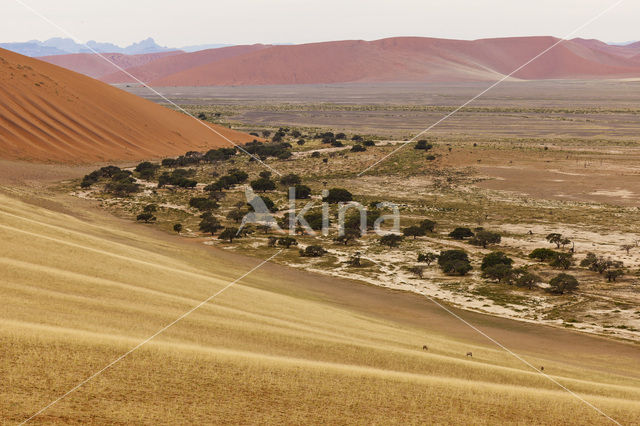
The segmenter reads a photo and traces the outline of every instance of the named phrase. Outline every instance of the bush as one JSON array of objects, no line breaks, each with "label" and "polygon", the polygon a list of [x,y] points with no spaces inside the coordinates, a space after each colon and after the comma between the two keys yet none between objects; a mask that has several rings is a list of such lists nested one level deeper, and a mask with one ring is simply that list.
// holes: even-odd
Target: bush
[{"label": "bush", "polygon": [[539,248],[533,250],[528,256],[533,259],[536,259],[543,262],[548,262],[554,259],[559,253],[553,250],[545,248]]},{"label": "bush", "polygon": [[304,250],[300,249],[300,255],[303,257],[319,257],[323,256],[326,252],[321,246],[315,245],[310,245],[312,246],[307,246]]},{"label": "bush", "polygon": [[289,248],[292,246],[297,246],[298,244],[297,240],[295,238],[286,236],[288,237],[282,237],[278,238],[277,243],[280,246],[284,246],[285,248]]},{"label": "bush", "polygon": [[366,150],[366,148],[362,145],[358,144],[354,144],[356,145],[353,145],[350,151],[353,152],[365,152]]},{"label": "bush", "polygon": [[323,201],[331,204],[336,204],[340,202],[349,202],[353,200],[353,196],[348,190],[340,188],[333,188],[328,191],[328,195],[322,199]]},{"label": "bush", "polygon": [[269,211],[273,213],[278,211],[277,206],[276,208],[275,202],[268,197],[264,196],[255,196],[248,205],[249,207],[249,211],[255,211],[254,206],[253,207],[254,200],[259,201],[256,199],[261,199],[264,204]]},{"label": "bush", "polygon": [[396,247],[401,243],[404,238],[403,236],[395,234],[389,234],[382,236],[379,240],[380,243],[387,246],[391,248]]},{"label": "bush", "polygon": [[281,177],[280,180],[280,184],[287,187],[298,185],[301,183],[301,179],[299,175],[291,173]]},{"label": "bush", "polygon": [[149,213],[145,212],[138,215],[136,219],[138,221],[143,221],[146,223],[148,223],[156,221],[156,217],[151,213]]},{"label": "bush", "polygon": [[436,156],[432,155],[427,155],[426,158],[426,160],[431,161],[432,161],[436,160]]},{"label": "bush", "polygon": [[434,232],[435,227],[437,223],[431,220],[427,219],[420,221],[420,227],[426,231],[427,232]]},{"label": "bush", "polygon": [[419,140],[414,147],[414,149],[419,150],[424,150],[426,151],[431,149],[434,147],[426,140]]},{"label": "bush", "polygon": [[219,207],[218,203],[214,200],[208,198],[198,197],[194,197],[190,199],[189,204],[190,207],[195,208],[200,211],[208,211],[216,209]]},{"label": "bush", "polygon": [[295,188],[295,198],[298,199],[309,199],[311,196],[311,188],[305,185],[296,185]]},{"label": "bush", "polygon": [[317,151],[315,151],[311,153],[311,158],[316,158],[320,157],[320,153]]},{"label": "bush", "polygon": [[499,251],[493,252],[488,254],[484,256],[481,267],[483,271],[488,268],[501,264],[509,266],[510,268],[513,263],[513,260],[507,256],[504,252]]},{"label": "bush", "polygon": [[468,228],[462,227],[458,227],[449,233],[449,237],[450,237],[457,240],[462,240],[466,238],[473,237],[474,233]]},{"label": "bush", "polygon": [[135,171],[138,172],[141,178],[147,180],[151,179],[159,168],[160,166],[147,161],[140,163],[136,166]]},{"label": "bush", "polygon": [[234,238],[240,238],[240,236],[238,232],[238,228],[232,227],[230,228],[226,228],[222,231],[218,237],[219,239],[226,240],[230,243],[232,243]]},{"label": "bush", "polygon": [[565,273],[561,273],[549,281],[550,286],[549,290],[551,293],[562,294],[571,292],[578,288],[579,284],[577,280],[574,276]]},{"label": "bush", "polygon": [[173,229],[175,232],[180,233],[182,231],[183,227],[183,225],[179,223],[175,224],[174,223]]},{"label": "bush", "polygon": [[375,142],[372,140],[367,140],[363,142],[363,144],[366,148],[367,147],[375,146]]}]

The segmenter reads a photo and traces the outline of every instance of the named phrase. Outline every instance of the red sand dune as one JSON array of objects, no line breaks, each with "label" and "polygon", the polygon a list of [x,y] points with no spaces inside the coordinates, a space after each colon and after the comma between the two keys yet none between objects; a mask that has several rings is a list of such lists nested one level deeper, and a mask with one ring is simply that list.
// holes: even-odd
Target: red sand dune
[{"label": "red sand dune", "polygon": [[[96,54],[88,53],[74,54],[39,57],[37,59],[66,68],[70,70],[84,74],[93,78],[98,78],[114,72],[117,68]],[[115,53],[103,53],[102,56],[124,69],[140,66],[167,57],[184,54],[184,51],[171,51],[167,52],[162,52],[146,54],[130,55]]]},{"label": "red sand dune", "polygon": [[[215,147],[232,146],[229,142],[195,119],[155,104],[93,79],[38,60],[0,49],[0,158],[49,162],[81,163],[149,159],[180,154],[190,150],[204,150]],[[207,124],[236,143],[244,143],[254,139],[250,135]]]},{"label": "red sand dune", "polygon": [[[134,76],[140,81],[147,82],[191,68],[197,67],[201,65],[214,63],[218,61],[245,54],[268,47],[264,45],[256,44],[257,45],[236,46],[206,50],[161,58],[152,62],[153,65],[140,64],[132,67],[124,67],[128,73]],[[101,80],[108,83],[124,83],[136,81],[127,74],[112,68],[109,73],[102,76]]]},{"label": "red sand dune", "polygon": [[[495,80],[509,73],[558,41],[553,37],[533,37],[490,39],[471,41],[403,37],[371,41],[346,41],[287,46],[275,46],[192,68],[150,81],[151,85],[162,86],[266,85],[271,84],[298,84],[391,81],[472,81]],[[515,74],[514,78],[531,80],[544,79],[600,78],[640,76],[640,66],[622,56],[568,40],[560,44],[546,54]],[[149,63],[145,68],[153,68],[156,63]],[[179,55],[172,60],[180,61]]]},{"label": "red sand dune", "polygon": [[[261,45],[239,46],[166,56],[126,69],[141,80],[155,86],[188,86],[310,84],[322,83],[415,81],[420,82],[494,81],[508,74],[558,41],[552,37],[524,37],[485,39],[471,41],[413,37],[398,37],[367,42],[354,40],[281,46]],[[640,77],[640,64],[637,56],[640,52],[640,43],[624,46],[612,46],[597,40],[574,39],[563,42],[513,76],[517,79],[533,80],[548,79],[590,79]],[[133,82],[130,76],[114,70],[100,79],[109,83]],[[77,61],[71,54],[56,62],[65,67],[64,60],[69,61],[69,68],[78,69]]]}]

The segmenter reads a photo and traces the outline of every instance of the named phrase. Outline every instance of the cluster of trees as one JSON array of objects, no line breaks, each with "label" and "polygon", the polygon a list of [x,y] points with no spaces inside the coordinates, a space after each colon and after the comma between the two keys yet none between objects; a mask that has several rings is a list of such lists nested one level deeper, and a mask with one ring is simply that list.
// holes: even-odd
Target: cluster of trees
[{"label": "cluster of trees", "polygon": [[580,266],[585,267],[606,277],[609,282],[616,281],[620,277],[624,275],[623,262],[609,258],[605,258],[602,256],[598,256],[593,253],[589,252],[583,260],[581,261]]},{"label": "cluster of trees", "polygon": [[501,243],[501,236],[499,233],[483,229],[484,228],[476,228],[475,232],[466,227],[457,227],[447,235],[452,238],[458,240],[462,240],[469,239],[470,244],[485,248],[489,245]]},{"label": "cluster of trees", "polygon": [[254,141],[244,145],[245,151],[263,160],[267,159],[268,157],[272,157],[280,159],[286,159],[290,158],[292,154],[290,148],[292,147],[291,144],[284,142],[278,142],[266,144],[258,141]]},{"label": "cluster of trees", "polygon": [[216,181],[208,185],[203,189],[208,192],[219,192],[223,190],[227,190],[238,184],[246,182],[249,177],[247,173],[241,170],[237,169],[230,169],[227,175],[220,176]]},{"label": "cluster of trees", "polygon": [[102,179],[109,179],[104,188],[106,192],[110,192],[114,195],[124,197],[140,191],[140,184],[137,184],[130,171],[123,170],[117,166],[109,165],[94,171],[84,176],[81,182],[81,188],[88,188]]},{"label": "cluster of trees", "polygon": [[191,178],[195,175],[195,170],[191,169],[183,169],[179,168],[169,172],[164,172],[159,176],[158,181],[158,189],[168,185],[176,186],[184,188],[193,188],[197,185],[197,181]]},{"label": "cluster of trees", "polygon": [[136,167],[134,171],[138,172],[141,179],[148,180],[152,179],[155,175],[156,171],[161,167],[158,165],[147,161],[139,163]]}]

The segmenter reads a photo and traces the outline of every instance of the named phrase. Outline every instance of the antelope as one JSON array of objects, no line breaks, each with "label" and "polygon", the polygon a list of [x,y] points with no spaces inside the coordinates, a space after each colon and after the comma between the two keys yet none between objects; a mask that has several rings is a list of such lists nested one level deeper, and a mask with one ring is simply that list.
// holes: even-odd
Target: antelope
[{"label": "antelope", "polygon": [[472,355],[473,357],[472,352],[467,352],[466,355],[468,357],[472,357]]},{"label": "antelope", "polygon": [[428,351],[428,349],[427,345],[423,345],[422,350],[424,351]]}]

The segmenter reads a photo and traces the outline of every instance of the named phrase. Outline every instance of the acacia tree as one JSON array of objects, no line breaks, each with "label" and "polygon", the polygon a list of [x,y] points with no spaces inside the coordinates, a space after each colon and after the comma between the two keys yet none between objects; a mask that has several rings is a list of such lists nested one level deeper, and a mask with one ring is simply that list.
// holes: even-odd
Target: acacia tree
[{"label": "acacia tree", "polygon": [[501,236],[499,233],[485,230],[482,230],[477,232],[475,236],[469,240],[469,243],[473,245],[481,246],[485,248],[490,244],[499,244],[501,241]]},{"label": "acacia tree", "polygon": [[405,237],[413,237],[413,239],[416,239],[416,237],[421,236],[425,236],[427,231],[421,227],[419,226],[411,226],[403,229],[403,233]]},{"label": "acacia tree", "polygon": [[571,292],[579,287],[579,283],[575,277],[569,274],[561,273],[549,281],[550,286],[549,291],[553,293],[560,294]]},{"label": "acacia tree", "polygon": [[418,258],[417,261],[421,263],[426,263],[428,267],[429,266],[439,257],[434,253],[428,252],[430,253],[422,253],[418,254]]},{"label": "acacia tree", "polygon": [[222,231],[218,237],[220,239],[226,240],[230,243],[232,243],[234,238],[240,238],[239,231],[238,233],[238,228],[232,227],[230,228],[226,228]]}]

